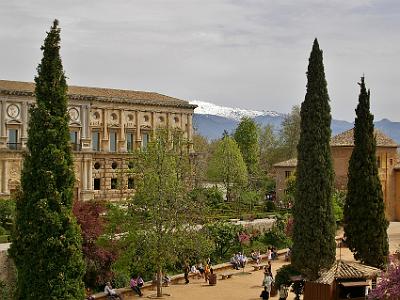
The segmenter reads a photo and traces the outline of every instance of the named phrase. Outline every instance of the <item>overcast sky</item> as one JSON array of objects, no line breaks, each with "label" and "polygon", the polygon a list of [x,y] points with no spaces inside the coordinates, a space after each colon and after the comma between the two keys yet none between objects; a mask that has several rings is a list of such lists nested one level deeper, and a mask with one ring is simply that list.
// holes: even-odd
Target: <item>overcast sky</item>
[{"label": "overcast sky", "polygon": [[357,81],[365,73],[367,87],[371,89],[371,110],[377,120],[387,118],[393,121],[400,121],[399,88],[400,44],[400,0],[161,0],[67,0],[0,0],[0,79],[24,81],[32,81],[42,54],[40,48],[54,17],[60,20],[62,46],[62,57],[69,84],[152,91],[187,100],[206,101],[221,105],[261,110],[273,110],[284,113],[290,112],[291,106],[302,103],[305,93],[306,71],[313,40],[316,36],[324,53],[324,61],[333,118],[354,121],[354,110],[357,104],[359,89]]}]

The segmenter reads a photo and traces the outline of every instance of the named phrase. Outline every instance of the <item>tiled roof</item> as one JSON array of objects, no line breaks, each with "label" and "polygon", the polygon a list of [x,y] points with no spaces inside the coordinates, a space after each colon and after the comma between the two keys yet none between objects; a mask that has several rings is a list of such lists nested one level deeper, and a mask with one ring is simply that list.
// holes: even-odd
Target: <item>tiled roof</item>
[{"label": "tiled roof", "polygon": [[339,260],[334,263],[334,264],[330,269],[322,272],[321,275],[315,282],[326,284],[331,284],[334,280],[341,279],[370,279],[377,276],[381,271],[379,269],[359,263],[355,262],[346,262]]},{"label": "tiled roof", "polygon": [[276,167],[296,167],[297,165],[297,158],[293,158],[295,159],[292,159],[285,161],[277,163],[272,166]]},{"label": "tiled roof", "polygon": [[[183,100],[152,92],[148,92],[128,90],[115,89],[91,87],[72,86],[68,86],[68,94],[71,99],[83,99],[104,101],[125,102],[141,104],[167,106],[175,106],[194,109],[196,106],[188,103],[188,101]],[[0,80],[0,93],[15,95],[25,95],[32,96],[35,88],[35,84],[31,82],[25,82]]]},{"label": "tiled roof", "polygon": [[[333,146],[354,146],[354,129],[350,129],[350,130],[345,131],[331,138],[330,145]],[[377,146],[380,147],[396,147],[398,146],[396,142],[392,139],[376,128],[374,131],[376,139]]]}]

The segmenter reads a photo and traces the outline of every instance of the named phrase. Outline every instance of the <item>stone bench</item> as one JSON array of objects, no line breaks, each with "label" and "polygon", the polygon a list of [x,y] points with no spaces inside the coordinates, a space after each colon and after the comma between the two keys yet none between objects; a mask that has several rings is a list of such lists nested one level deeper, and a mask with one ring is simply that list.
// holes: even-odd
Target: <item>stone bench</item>
[{"label": "stone bench", "polygon": [[224,280],[232,277],[235,273],[236,272],[225,272],[220,274],[221,276],[221,280]]},{"label": "stone bench", "polygon": [[253,269],[253,271],[256,271],[261,270],[269,264],[260,264],[258,265],[252,265]]}]

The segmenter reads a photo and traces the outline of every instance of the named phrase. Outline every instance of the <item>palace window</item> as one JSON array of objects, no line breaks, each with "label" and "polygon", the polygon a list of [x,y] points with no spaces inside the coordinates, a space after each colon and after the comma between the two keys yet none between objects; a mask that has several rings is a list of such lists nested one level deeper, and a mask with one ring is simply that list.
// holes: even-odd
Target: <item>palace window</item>
[{"label": "palace window", "polygon": [[74,130],[70,131],[70,139],[72,150],[77,151],[81,150],[80,149],[79,138],[79,132],[77,130]]},{"label": "palace window", "polygon": [[101,184],[100,178],[94,178],[94,190],[100,190]]},{"label": "palace window", "polygon": [[117,131],[115,130],[110,130],[110,147],[109,151],[112,152],[116,152],[117,150]]},{"label": "palace window", "polygon": [[128,152],[132,152],[134,149],[134,136],[133,132],[127,132],[126,135],[127,150]]},{"label": "palace window", "polygon": [[289,178],[291,176],[292,172],[293,171],[285,171],[285,178]]},{"label": "palace window", "polygon": [[147,148],[149,141],[149,134],[147,133],[143,133],[142,136],[142,140],[141,145],[142,149],[147,149]]},{"label": "palace window", "polygon": [[134,189],[134,178],[130,177],[129,179],[128,177],[128,189]]},{"label": "palace window", "polygon": [[381,168],[381,157],[379,156],[377,156],[377,167],[380,168]]},{"label": "palace window", "polygon": [[92,150],[95,151],[100,151],[100,132],[98,131],[93,131],[92,134]]},{"label": "palace window", "polygon": [[8,148],[12,150],[16,150],[20,149],[20,145],[18,142],[18,129],[14,128],[10,128],[9,130],[8,128]]},{"label": "palace window", "polygon": [[118,185],[118,179],[116,178],[111,178],[111,189],[117,189]]}]

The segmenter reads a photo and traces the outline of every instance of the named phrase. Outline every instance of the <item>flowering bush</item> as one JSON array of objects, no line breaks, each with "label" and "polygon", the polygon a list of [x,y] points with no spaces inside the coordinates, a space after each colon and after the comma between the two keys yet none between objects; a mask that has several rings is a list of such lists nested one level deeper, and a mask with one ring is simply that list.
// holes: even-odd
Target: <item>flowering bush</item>
[{"label": "flowering bush", "polygon": [[101,215],[105,212],[105,207],[102,203],[93,201],[86,202],[78,201],[74,201],[73,212],[77,219],[77,221],[81,228],[82,234],[82,251],[84,255],[84,259],[86,264],[86,272],[84,278],[85,285],[88,287],[95,288],[112,279],[113,275],[111,270],[111,266],[117,257],[116,253],[98,245],[97,240],[104,232],[105,222]]},{"label": "flowering bush", "polygon": [[382,300],[395,300],[400,299],[400,265],[399,260],[395,259],[388,265],[387,271],[382,273],[381,279],[378,283],[376,288],[370,292],[368,299],[375,300],[377,299]]}]

